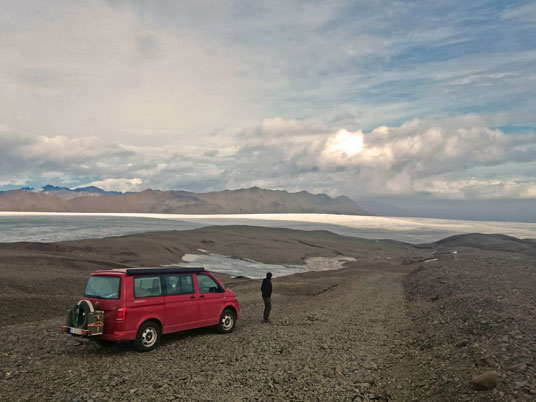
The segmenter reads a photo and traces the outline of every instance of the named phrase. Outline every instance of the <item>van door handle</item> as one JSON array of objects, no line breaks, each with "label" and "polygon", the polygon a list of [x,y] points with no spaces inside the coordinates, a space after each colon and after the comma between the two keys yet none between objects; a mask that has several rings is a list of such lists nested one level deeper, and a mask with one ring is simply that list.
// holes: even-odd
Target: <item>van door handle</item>
[{"label": "van door handle", "polygon": [[189,297],[191,298],[189,299],[195,299],[195,296],[193,295]]},{"label": "van door handle", "polygon": [[204,295],[200,295],[200,298],[205,298],[205,296]]}]

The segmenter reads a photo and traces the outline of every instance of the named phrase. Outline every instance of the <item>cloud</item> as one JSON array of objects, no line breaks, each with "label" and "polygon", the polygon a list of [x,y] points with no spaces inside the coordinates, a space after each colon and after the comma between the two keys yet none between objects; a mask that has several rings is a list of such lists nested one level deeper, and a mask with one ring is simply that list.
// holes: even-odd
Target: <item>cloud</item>
[{"label": "cloud", "polygon": [[334,163],[338,165],[343,165],[351,162],[359,154],[363,151],[364,143],[364,134],[360,131],[351,133],[346,130],[342,129],[335,135],[330,137],[326,142],[325,147],[322,152],[321,157],[323,159]]},{"label": "cloud", "polygon": [[[490,169],[493,175],[493,169],[511,161],[518,161],[520,165],[536,161],[536,134],[518,135],[507,135],[500,130],[487,127],[485,119],[474,114],[449,119],[433,120],[414,119],[397,127],[380,126],[368,132],[339,130],[328,135],[311,127],[307,139],[296,136],[288,138],[279,137],[277,143],[260,135],[243,146],[237,157],[239,163],[225,173],[236,183],[247,180],[245,171],[250,172],[257,184],[262,179],[271,183],[297,183],[307,175],[310,184],[327,182],[324,177],[329,177],[333,185],[323,184],[337,193],[357,195],[409,195],[424,192],[444,196],[446,186],[441,188],[439,178],[449,174],[462,175],[473,168]],[[494,191],[470,191],[469,182],[458,189],[452,188],[455,197],[531,197],[531,185],[506,178],[498,178],[488,183],[494,183]],[[444,183],[457,179],[442,179]]]},{"label": "cloud", "polygon": [[79,138],[74,139],[61,136],[50,137],[44,136],[33,138],[0,133],[0,140],[4,144],[0,151],[0,178],[5,182],[12,178],[22,177],[47,180],[53,180],[63,183],[71,181],[78,181],[82,178],[97,175],[101,176],[114,173],[125,167],[135,159],[135,153],[116,143],[106,141],[97,137]]},{"label": "cloud", "polygon": [[139,178],[134,178],[130,179],[126,178],[109,178],[111,179],[100,180],[89,183],[88,186],[95,186],[108,191],[133,192],[137,192],[146,189],[146,187],[143,187],[143,180]]},{"label": "cloud", "polygon": [[263,120],[258,128],[258,133],[270,136],[275,136],[286,135],[286,136],[298,134],[306,132],[310,127],[302,122],[295,119],[284,119],[280,117],[273,118],[268,118]]},{"label": "cloud", "polygon": [[515,19],[519,21],[529,23],[536,24],[536,6],[534,3],[530,3],[524,5],[507,9],[503,14],[503,18],[508,19]]},{"label": "cloud", "polygon": [[[260,103],[245,100],[260,81],[259,76],[248,77],[250,68],[233,48],[221,46],[217,36],[200,38],[194,31],[152,23],[149,17],[138,14],[130,7],[111,7],[100,1],[90,1],[84,4],[58,0],[45,5],[33,1],[22,6],[10,5],[2,20],[9,22],[0,28],[0,117],[9,126],[28,135],[42,135],[97,136],[119,139],[118,133],[127,130],[157,133],[163,130],[170,131],[177,137],[184,137],[192,133],[203,134],[216,128],[231,126],[239,118],[241,129],[251,118],[260,119]],[[139,137],[140,144],[151,144],[150,138]]]},{"label": "cloud", "polygon": [[406,170],[415,175],[439,173],[453,169],[459,169],[460,165],[481,164],[491,164],[503,162],[508,155],[506,145],[512,142],[501,130],[495,130],[472,124],[461,126],[452,126],[450,122],[440,125],[433,122],[418,120],[414,120],[397,127],[380,126],[365,135],[357,134],[355,138],[362,138],[363,144],[360,150],[349,157],[341,159],[339,149],[333,149],[332,142],[337,140],[341,134],[336,134],[328,139],[325,150],[322,155],[322,160],[328,167],[332,164],[338,166],[381,169],[391,172]]},{"label": "cloud", "polygon": [[503,198],[522,199],[536,199],[536,181],[505,179],[475,179],[453,180],[445,180],[432,178],[418,181],[414,184],[417,192],[431,193],[437,197],[448,199],[499,199]]},{"label": "cloud", "polygon": [[124,158],[132,155],[132,151],[128,150],[116,143],[110,143],[100,138],[95,137],[79,138],[70,138],[62,136],[49,137],[45,136],[39,136],[36,140],[21,149],[30,158],[34,160],[46,159],[50,161],[67,162],[77,162],[81,156],[86,160],[107,160],[111,161],[116,158]]},{"label": "cloud", "polygon": [[[328,192],[334,195],[446,193],[442,183],[453,182],[453,194],[460,197],[479,197],[512,193],[524,198],[532,192],[523,187],[535,177],[534,117],[536,84],[534,39],[534,4],[506,5],[488,2],[481,8],[468,1],[454,0],[447,5],[339,0],[327,2],[306,2],[299,0],[231,4],[196,0],[148,2],[143,0],[71,2],[67,0],[33,1],[23,3],[12,2],[3,7],[0,23],[0,184],[41,183],[47,179],[71,186],[97,182],[104,186],[174,188],[202,191],[257,185],[263,187]],[[469,184],[475,170],[482,171],[474,179],[497,189],[487,194],[484,185]],[[523,127],[514,134],[496,127]]]},{"label": "cloud", "polygon": [[[333,2],[280,1],[267,4],[218,4],[195,1],[149,3],[145,1],[113,2],[56,0],[45,3],[34,1],[4,7],[0,32],[0,118],[4,124],[26,135],[98,136],[139,145],[166,144],[177,138],[200,144],[214,131],[233,133],[255,124],[266,116],[285,116],[288,121],[343,119],[347,130],[369,130],[382,124],[398,125],[417,116],[425,118],[471,113],[504,113],[512,123],[526,124],[534,108],[533,94],[536,85],[531,68],[535,60],[531,28],[508,23],[509,19],[533,14],[533,7],[509,8],[492,6],[476,10],[465,2],[457,1],[448,6],[421,7],[411,4],[337,0]],[[129,133],[152,133],[128,138]],[[269,132],[276,132],[278,127],[266,127]],[[485,50],[480,43],[490,44]]]},{"label": "cloud", "polygon": [[[76,186],[91,184],[111,190],[136,191],[148,187],[156,189],[184,189],[192,191],[207,191],[255,186],[296,191],[305,189],[337,195],[345,194],[355,197],[375,195],[416,195],[425,193],[438,197],[447,197],[450,190],[452,198],[529,198],[534,196],[534,183],[531,165],[536,165],[536,134],[507,135],[500,130],[487,127],[485,119],[475,114],[448,119],[434,120],[415,119],[396,127],[380,126],[368,132],[328,129],[318,122],[277,118],[263,119],[258,126],[236,135],[241,144],[228,149],[184,147],[181,142],[165,148],[150,146],[134,146],[92,137],[74,139],[62,136],[30,138],[1,133],[0,138],[5,146],[0,151],[0,181],[3,185],[19,183],[48,183]],[[504,164],[510,164],[508,175],[498,175],[500,171],[507,171]],[[481,176],[469,179],[463,176],[476,174]],[[524,169],[525,177],[518,175]]]},{"label": "cloud", "polygon": [[114,190],[113,186],[118,185],[117,190],[131,190],[151,187],[157,189],[178,189],[203,190],[210,189],[210,183],[221,186],[222,165],[231,163],[225,152],[219,153],[209,152],[205,155],[199,148],[196,152],[180,143],[166,148],[147,146],[140,147],[122,144],[95,137],[79,138],[70,138],[62,136],[47,137],[41,136],[36,138],[0,133],[0,141],[3,145],[0,149],[0,184],[6,188],[25,185],[39,187],[48,183],[73,187],[102,184],[106,189]]}]

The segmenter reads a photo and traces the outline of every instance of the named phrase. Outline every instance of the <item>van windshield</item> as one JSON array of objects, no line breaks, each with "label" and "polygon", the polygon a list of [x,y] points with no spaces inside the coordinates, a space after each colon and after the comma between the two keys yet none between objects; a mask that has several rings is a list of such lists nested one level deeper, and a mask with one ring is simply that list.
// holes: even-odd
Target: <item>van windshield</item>
[{"label": "van windshield", "polygon": [[91,276],[88,281],[86,287],[84,296],[89,298],[110,299],[119,299],[120,291],[120,286],[121,278],[114,276]]}]

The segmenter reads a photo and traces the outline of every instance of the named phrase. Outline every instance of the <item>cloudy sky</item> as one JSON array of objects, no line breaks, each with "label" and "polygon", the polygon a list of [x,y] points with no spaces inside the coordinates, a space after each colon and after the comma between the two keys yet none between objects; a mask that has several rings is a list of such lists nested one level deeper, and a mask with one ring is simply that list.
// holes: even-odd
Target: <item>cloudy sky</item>
[{"label": "cloudy sky", "polygon": [[253,1],[38,1],[0,0],[0,189],[49,184],[71,187],[94,185],[110,190],[135,191],[148,188],[205,191],[251,187],[344,194],[358,200],[367,197],[462,200],[503,199],[536,199],[536,3],[529,1],[395,1],[315,0]]}]

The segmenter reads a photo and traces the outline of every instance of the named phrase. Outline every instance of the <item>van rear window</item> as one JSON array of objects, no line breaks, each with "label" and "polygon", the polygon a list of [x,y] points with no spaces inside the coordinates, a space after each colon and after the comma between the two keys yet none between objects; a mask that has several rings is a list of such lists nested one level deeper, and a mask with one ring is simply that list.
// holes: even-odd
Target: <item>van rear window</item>
[{"label": "van rear window", "polygon": [[121,278],[114,276],[91,276],[88,281],[86,287],[84,296],[89,298],[110,299],[119,299],[120,293],[120,288]]}]

